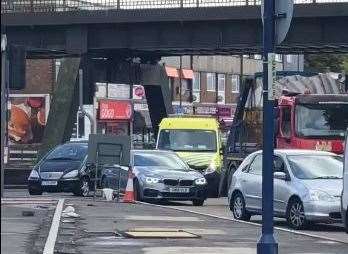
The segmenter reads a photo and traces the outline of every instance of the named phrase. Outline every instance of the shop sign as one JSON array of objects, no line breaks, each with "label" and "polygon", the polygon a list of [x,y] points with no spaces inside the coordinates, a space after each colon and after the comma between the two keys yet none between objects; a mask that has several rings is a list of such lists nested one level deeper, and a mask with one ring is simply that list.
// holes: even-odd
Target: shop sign
[{"label": "shop sign", "polygon": [[103,83],[97,82],[96,85],[96,90],[95,97],[98,98],[106,98],[125,99],[129,99],[130,97],[130,85],[126,84],[105,83]]},{"label": "shop sign", "polygon": [[126,84],[119,84],[109,83],[108,86],[107,92],[108,98],[126,99],[129,99],[130,97],[130,85]]},{"label": "shop sign", "polygon": [[145,103],[134,103],[134,110],[137,111],[148,111],[148,105]]},{"label": "shop sign", "polygon": [[232,113],[232,108],[227,106],[218,106],[217,109],[217,116],[222,117],[231,117]]},{"label": "shop sign", "polygon": [[111,100],[102,100],[100,101],[99,102],[99,119],[102,120],[129,120],[132,118],[133,114],[133,110],[131,101],[127,101],[127,100],[123,101]]},{"label": "shop sign", "polygon": [[195,110],[195,113],[198,115],[216,115],[217,110],[216,107],[217,106],[197,106]]},{"label": "shop sign", "polygon": [[107,91],[107,84],[105,83],[101,83],[97,82],[96,84],[96,88],[95,97],[98,98],[106,98],[107,94],[106,89]]},{"label": "shop sign", "polygon": [[186,114],[190,115],[193,114],[193,110],[192,106],[187,106],[173,105],[173,110],[175,114]]}]

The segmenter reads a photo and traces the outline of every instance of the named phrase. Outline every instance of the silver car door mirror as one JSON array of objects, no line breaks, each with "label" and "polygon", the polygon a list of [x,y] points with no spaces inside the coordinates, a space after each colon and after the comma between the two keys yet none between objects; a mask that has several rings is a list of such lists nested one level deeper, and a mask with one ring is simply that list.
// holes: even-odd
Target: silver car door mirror
[{"label": "silver car door mirror", "polygon": [[277,179],[283,180],[286,181],[288,180],[288,178],[286,174],[287,173],[281,172],[274,172],[274,178]]}]

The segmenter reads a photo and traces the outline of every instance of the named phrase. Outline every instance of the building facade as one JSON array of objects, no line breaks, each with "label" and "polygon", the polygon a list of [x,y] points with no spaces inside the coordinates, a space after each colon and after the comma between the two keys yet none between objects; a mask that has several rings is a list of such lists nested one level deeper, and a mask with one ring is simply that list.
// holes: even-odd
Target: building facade
[{"label": "building facade", "polygon": [[[173,109],[174,113],[186,114],[207,115],[216,116],[220,121],[222,127],[228,128],[232,122],[241,87],[242,78],[262,71],[262,61],[261,56],[254,56],[252,57],[244,55],[245,56],[193,56],[171,57],[163,58],[161,62],[166,68],[170,81],[169,85],[171,90]],[[277,70],[283,70],[282,58],[278,56],[277,61]]]}]

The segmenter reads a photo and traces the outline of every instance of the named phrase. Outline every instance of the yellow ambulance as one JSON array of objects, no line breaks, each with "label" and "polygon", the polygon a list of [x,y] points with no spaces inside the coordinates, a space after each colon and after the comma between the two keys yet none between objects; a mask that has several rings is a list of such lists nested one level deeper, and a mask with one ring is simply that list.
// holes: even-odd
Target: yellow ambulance
[{"label": "yellow ambulance", "polygon": [[178,116],[172,116],[174,117],[165,118],[160,122],[156,147],[157,149],[174,151],[193,169],[202,172],[205,176],[208,182],[209,197],[217,197],[222,165],[222,157],[223,151],[221,139],[221,135],[219,129],[219,123],[215,118],[211,117]]}]

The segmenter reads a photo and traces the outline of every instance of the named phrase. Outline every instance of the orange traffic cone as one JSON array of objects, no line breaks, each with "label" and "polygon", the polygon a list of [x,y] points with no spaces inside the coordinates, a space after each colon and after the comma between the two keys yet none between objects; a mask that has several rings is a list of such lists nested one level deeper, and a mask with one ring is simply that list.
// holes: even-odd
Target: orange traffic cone
[{"label": "orange traffic cone", "polygon": [[131,167],[128,172],[128,179],[126,188],[124,197],[123,198],[123,203],[135,203],[134,191],[133,182],[133,173]]}]

